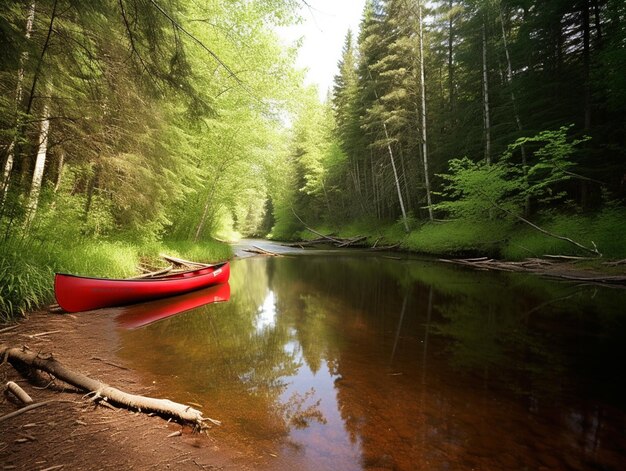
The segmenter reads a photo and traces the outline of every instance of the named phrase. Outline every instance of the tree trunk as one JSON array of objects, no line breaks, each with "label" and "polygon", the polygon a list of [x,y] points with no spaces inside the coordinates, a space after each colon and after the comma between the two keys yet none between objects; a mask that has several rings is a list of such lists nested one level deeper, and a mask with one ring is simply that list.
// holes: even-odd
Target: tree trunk
[{"label": "tree trunk", "polygon": [[62,178],[64,169],[64,161],[65,153],[63,150],[59,150],[59,154],[57,168],[57,174],[54,189],[54,193],[58,192],[62,182]]},{"label": "tree trunk", "polygon": [[50,125],[49,114],[49,98],[47,98],[42,111],[39,136],[39,145],[29,194],[27,202],[27,214],[26,225],[30,224],[35,216],[38,204],[47,156],[49,129]]},{"label": "tree trunk", "polygon": [[585,0],[583,3],[582,17],[583,39],[583,56],[584,78],[584,129],[589,130],[591,126],[591,97],[590,56],[590,22],[589,1]]},{"label": "tree trunk", "polygon": [[[513,87],[512,72],[512,66],[505,29],[501,2],[499,6],[499,11],[503,44],[507,65],[507,71],[506,78],[510,91],[511,98],[516,126],[519,132],[522,133],[523,129],[518,109],[515,92]],[[524,144],[520,148],[523,171],[526,179],[528,172],[526,153],[526,150]],[[528,216],[530,208],[530,201],[528,195],[525,200],[524,211],[524,215]]]},{"label": "tree trunk", "polygon": [[483,98],[484,137],[484,154],[487,164],[491,164],[491,147],[490,124],[489,94],[488,83],[487,47],[486,32],[486,26],[485,21],[483,18],[482,29],[482,64]]},{"label": "tree trunk", "polygon": [[598,0],[593,0],[594,15],[596,35],[596,43],[600,48],[602,44],[602,30],[601,19]]},{"label": "tree trunk", "polygon": [[212,205],[213,199],[213,191],[209,191],[205,203],[201,217],[196,229],[193,240],[194,242],[198,242],[206,223],[208,217],[209,211]]},{"label": "tree trunk", "polygon": [[406,199],[406,207],[409,212],[413,211],[412,210],[411,203],[411,194],[409,189],[408,180],[408,174],[405,163],[404,155],[402,151],[402,147],[399,145],[399,150],[400,160],[402,175],[404,194]]},{"label": "tree trunk", "polygon": [[[7,157],[4,166],[2,181],[0,183],[0,188],[2,201],[4,201],[9,185],[15,157],[15,149],[16,143],[21,126],[20,125],[19,110],[23,95],[23,82],[25,73],[24,66],[28,59],[28,51],[24,51],[20,56],[20,61],[18,71],[16,88],[15,103],[16,118],[15,133],[7,149]],[[31,38],[35,13],[35,1],[32,1],[28,13],[26,24],[25,37],[27,41]]]},{"label": "tree trunk", "polygon": [[449,98],[450,111],[455,114],[456,106],[455,79],[454,73],[453,54],[454,35],[452,10],[453,8],[453,0],[449,0],[448,35],[448,76]]},{"label": "tree trunk", "polygon": [[371,166],[372,186],[374,202],[376,212],[376,216],[380,221],[381,217],[380,211],[379,198],[377,184],[377,177],[375,171],[374,159],[372,150],[370,148],[370,162]]},{"label": "tree trunk", "polygon": [[404,226],[407,233],[410,231],[408,225],[406,213],[403,199],[399,180],[394,158],[387,129],[386,123],[383,122],[383,125],[385,136],[387,143],[387,147],[393,171],[396,188],[398,197],[403,219]]},{"label": "tree trunk", "polygon": [[56,13],[58,2],[59,1],[55,0],[51,14],[47,35],[41,51],[39,59],[37,63],[28,99],[26,110],[26,114],[30,114],[33,107],[34,99],[38,81],[41,75],[41,70],[46,52],[49,47],[53,31],[54,22],[56,18]]},{"label": "tree trunk", "polygon": [[[410,232],[409,228],[400,184],[394,158],[390,140],[386,124],[384,121],[382,123],[388,151],[392,167],[397,194],[401,210],[404,225],[406,233]],[[379,97],[376,89],[374,87],[374,93],[377,100],[379,99]],[[371,73],[368,71],[369,76],[372,81]]]},{"label": "tree trunk", "polygon": [[429,218],[431,221],[434,219],[433,214],[429,173],[428,157],[427,136],[426,107],[425,78],[425,71],[423,45],[423,28],[422,3],[420,0],[418,13],[419,31],[420,66],[420,78],[421,100],[421,122],[422,152],[424,172],[424,179],[426,194]]},{"label": "tree trunk", "polygon": [[87,191],[87,196],[85,204],[84,213],[84,221],[87,222],[91,207],[93,199],[93,195],[96,188],[97,188],[100,171],[100,167],[99,163],[96,163],[94,171],[94,174],[91,179],[88,186]]}]

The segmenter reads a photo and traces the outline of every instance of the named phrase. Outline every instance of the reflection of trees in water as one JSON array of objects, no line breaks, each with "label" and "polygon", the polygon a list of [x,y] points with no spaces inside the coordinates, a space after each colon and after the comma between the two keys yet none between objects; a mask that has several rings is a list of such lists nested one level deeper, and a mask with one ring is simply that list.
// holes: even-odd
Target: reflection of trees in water
[{"label": "reflection of trees in water", "polygon": [[279,321],[271,327],[258,330],[256,322],[260,307],[268,295],[268,281],[265,260],[251,261],[238,263],[232,273],[231,284],[232,296],[228,303],[207,306],[134,331],[120,332],[122,346],[121,355],[130,359],[143,370],[158,376],[172,398],[184,401],[189,400],[212,405],[217,411],[228,415],[243,427],[263,431],[266,435],[286,434],[288,430],[279,398],[286,388],[285,378],[296,374],[301,364],[297,353],[285,348],[291,337],[290,328]]},{"label": "reflection of trees in water", "polygon": [[[351,441],[362,449],[363,465],[407,469],[428,469],[427,463],[447,464],[465,462],[470,466],[506,468],[506,463],[477,457],[476,450],[503,450],[516,457],[519,436],[526,446],[532,446],[531,435],[555,448],[582,440],[593,451],[592,441],[609,442],[604,408],[576,402],[557,412],[553,405],[565,388],[576,385],[568,350],[592,310],[592,302],[608,304],[605,298],[592,300],[589,292],[571,298],[567,287],[525,277],[473,272],[419,261],[403,264],[381,259],[308,258],[252,259],[234,265],[230,303],[213,305],[131,332],[121,332],[122,354],[152,373],[179,374],[180,379],[165,377],[163,381],[179,388],[175,399],[214,404],[248,433],[283,438],[291,429],[326,423],[314,390],[296,392],[284,401],[288,378],[297,374],[304,361],[315,374],[326,364],[335,381],[339,413]],[[624,319],[607,308],[600,323],[593,324],[595,343],[591,357],[600,363],[611,349],[623,353],[618,341],[626,341]],[[260,330],[255,321],[271,289],[275,296],[276,322]],[[537,468],[536,450],[517,463]],[[529,419],[529,414],[553,414],[546,423]],[[508,391],[527,398],[524,405]],[[566,447],[574,456],[578,452],[574,444]],[[608,346],[600,344],[610,331]],[[564,302],[545,301],[562,297]],[[582,365],[587,373],[593,364]]]}]

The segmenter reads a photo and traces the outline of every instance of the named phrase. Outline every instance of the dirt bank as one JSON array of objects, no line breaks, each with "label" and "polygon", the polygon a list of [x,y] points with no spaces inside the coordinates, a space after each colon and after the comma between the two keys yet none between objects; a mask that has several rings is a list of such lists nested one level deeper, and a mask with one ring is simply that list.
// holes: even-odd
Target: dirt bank
[{"label": "dirt bank", "polygon": [[[29,393],[35,402],[57,399],[69,402],[54,402],[3,422],[0,427],[0,469],[33,470],[168,469],[184,470],[215,469],[261,469],[269,466],[268,457],[262,457],[244,445],[222,443],[209,432],[205,434],[192,433],[191,428],[168,422],[162,418],[120,409],[114,410],[92,404],[79,393],[55,390],[55,385],[42,389],[37,389],[7,363],[0,365],[0,378],[3,390],[7,380],[15,381]],[[113,320],[116,314],[114,309],[68,315],[37,312],[11,330],[0,333],[0,344],[12,346],[26,346],[35,352],[50,353],[65,366],[132,393],[151,395],[151,379],[138,372],[126,368],[122,360],[116,357],[117,337]],[[5,395],[0,400],[0,416],[20,408]],[[214,416],[216,411],[204,410],[206,416]],[[180,430],[183,435],[167,437]]]}]

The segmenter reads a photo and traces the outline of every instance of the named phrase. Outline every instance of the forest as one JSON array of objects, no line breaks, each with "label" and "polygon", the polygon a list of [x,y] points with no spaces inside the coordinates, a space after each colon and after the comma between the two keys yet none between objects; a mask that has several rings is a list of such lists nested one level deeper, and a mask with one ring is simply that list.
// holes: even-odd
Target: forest
[{"label": "forest", "polygon": [[[488,254],[511,259],[556,254],[624,257],[625,212],[623,204],[626,193],[624,123],[626,80],[626,5],[618,1],[424,1],[367,1],[359,31],[347,34],[333,90],[327,103],[307,106],[295,121],[291,146],[292,172],[291,197],[275,199],[277,219],[273,234],[281,238],[299,234],[299,219],[349,236],[359,234],[400,241],[403,246],[420,252]],[[572,238],[578,245],[561,239]]]},{"label": "forest", "polygon": [[225,241],[247,236],[292,240],[314,237],[307,226],[322,233],[367,237],[370,244],[400,244],[402,249],[431,254],[473,254],[519,259],[547,254],[618,259],[626,257],[626,141],[626,4],[619,0],[367,0],[359,30],[347,33],[332,91],[320,102],[316,88],[304,85],[304,72],[295,67],[297,44],[284,46],[275,29],[299,22],[303,2],[296,0],[95,0],[7,0],[0,14],[0,312],[3,319],[23,314],[51,300],[54,271],[109,277],[132,276],[138,265],[164,251],[199,260],[218,260],[232,255]]}]

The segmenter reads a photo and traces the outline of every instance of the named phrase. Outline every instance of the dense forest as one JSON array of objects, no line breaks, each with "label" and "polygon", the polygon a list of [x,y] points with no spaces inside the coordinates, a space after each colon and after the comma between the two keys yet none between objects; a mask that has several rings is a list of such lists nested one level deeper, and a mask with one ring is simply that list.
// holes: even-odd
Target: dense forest
[{"label": "dense forest", "polygon": [[230,248],[214,239],[254,235],[286,240],[310,236],[304,224],[322,231],[364,236],[428,253],[475,253],[517,258],[552,253],[593,256],[625,257],[626,137],[626,4],[618,0],[471,0],[465,1],[367,0],[359,31],[347,33],[334,85],[325,102],[319,102],[317,89],[303,86],[303,73],[294,67],[297,48],[283,45],[275,28],[295,23],[305,3],[297,0],[96,0],[3,1],[0,30],[0,313],[22,313],[50,299],[53,270],[103,276],[129,276],[139,263],[164,250],[204,260],[228,257]]},{"label": "dense forest", "polygon": [[85,2],[70,0],[3,1],[0,22],[0,177],[0,312],[25,311],[51,296],[52,270],[104,276],[121,276],[133,273],[138,262],[163,250],[202,259],[216,259],[230,256],[228,246],[210,241],[220,231],[225,238],[235,231],[250,233],[262,218],[269,173],[283,153],[283,118],[302,78],[292,65],[296,51],[283,46],[273,28],[294,22],[298,3],[290,0],[203,1],[103,0]]},{"label": "dense forest", "polygon": [[[274,200],[279,220],[274,233],[279,237],[298,235],[301,221],[350,234],[382,235],[400,240],[409,248],[433,253],[452,252],[490,253],[516,258],[541,255],[543,250],[586,255],[624,255],[626,176],[625,153],[626,65],[626,3],[612,0],[554,0],[538,2],[530,0],[441,1],[367,0],[359,31],[348,33],[329,103],[305,107],[295,120],[290,155],[294,164],[290,197]],[[549,235],[573,238],[582,248]]]}]

